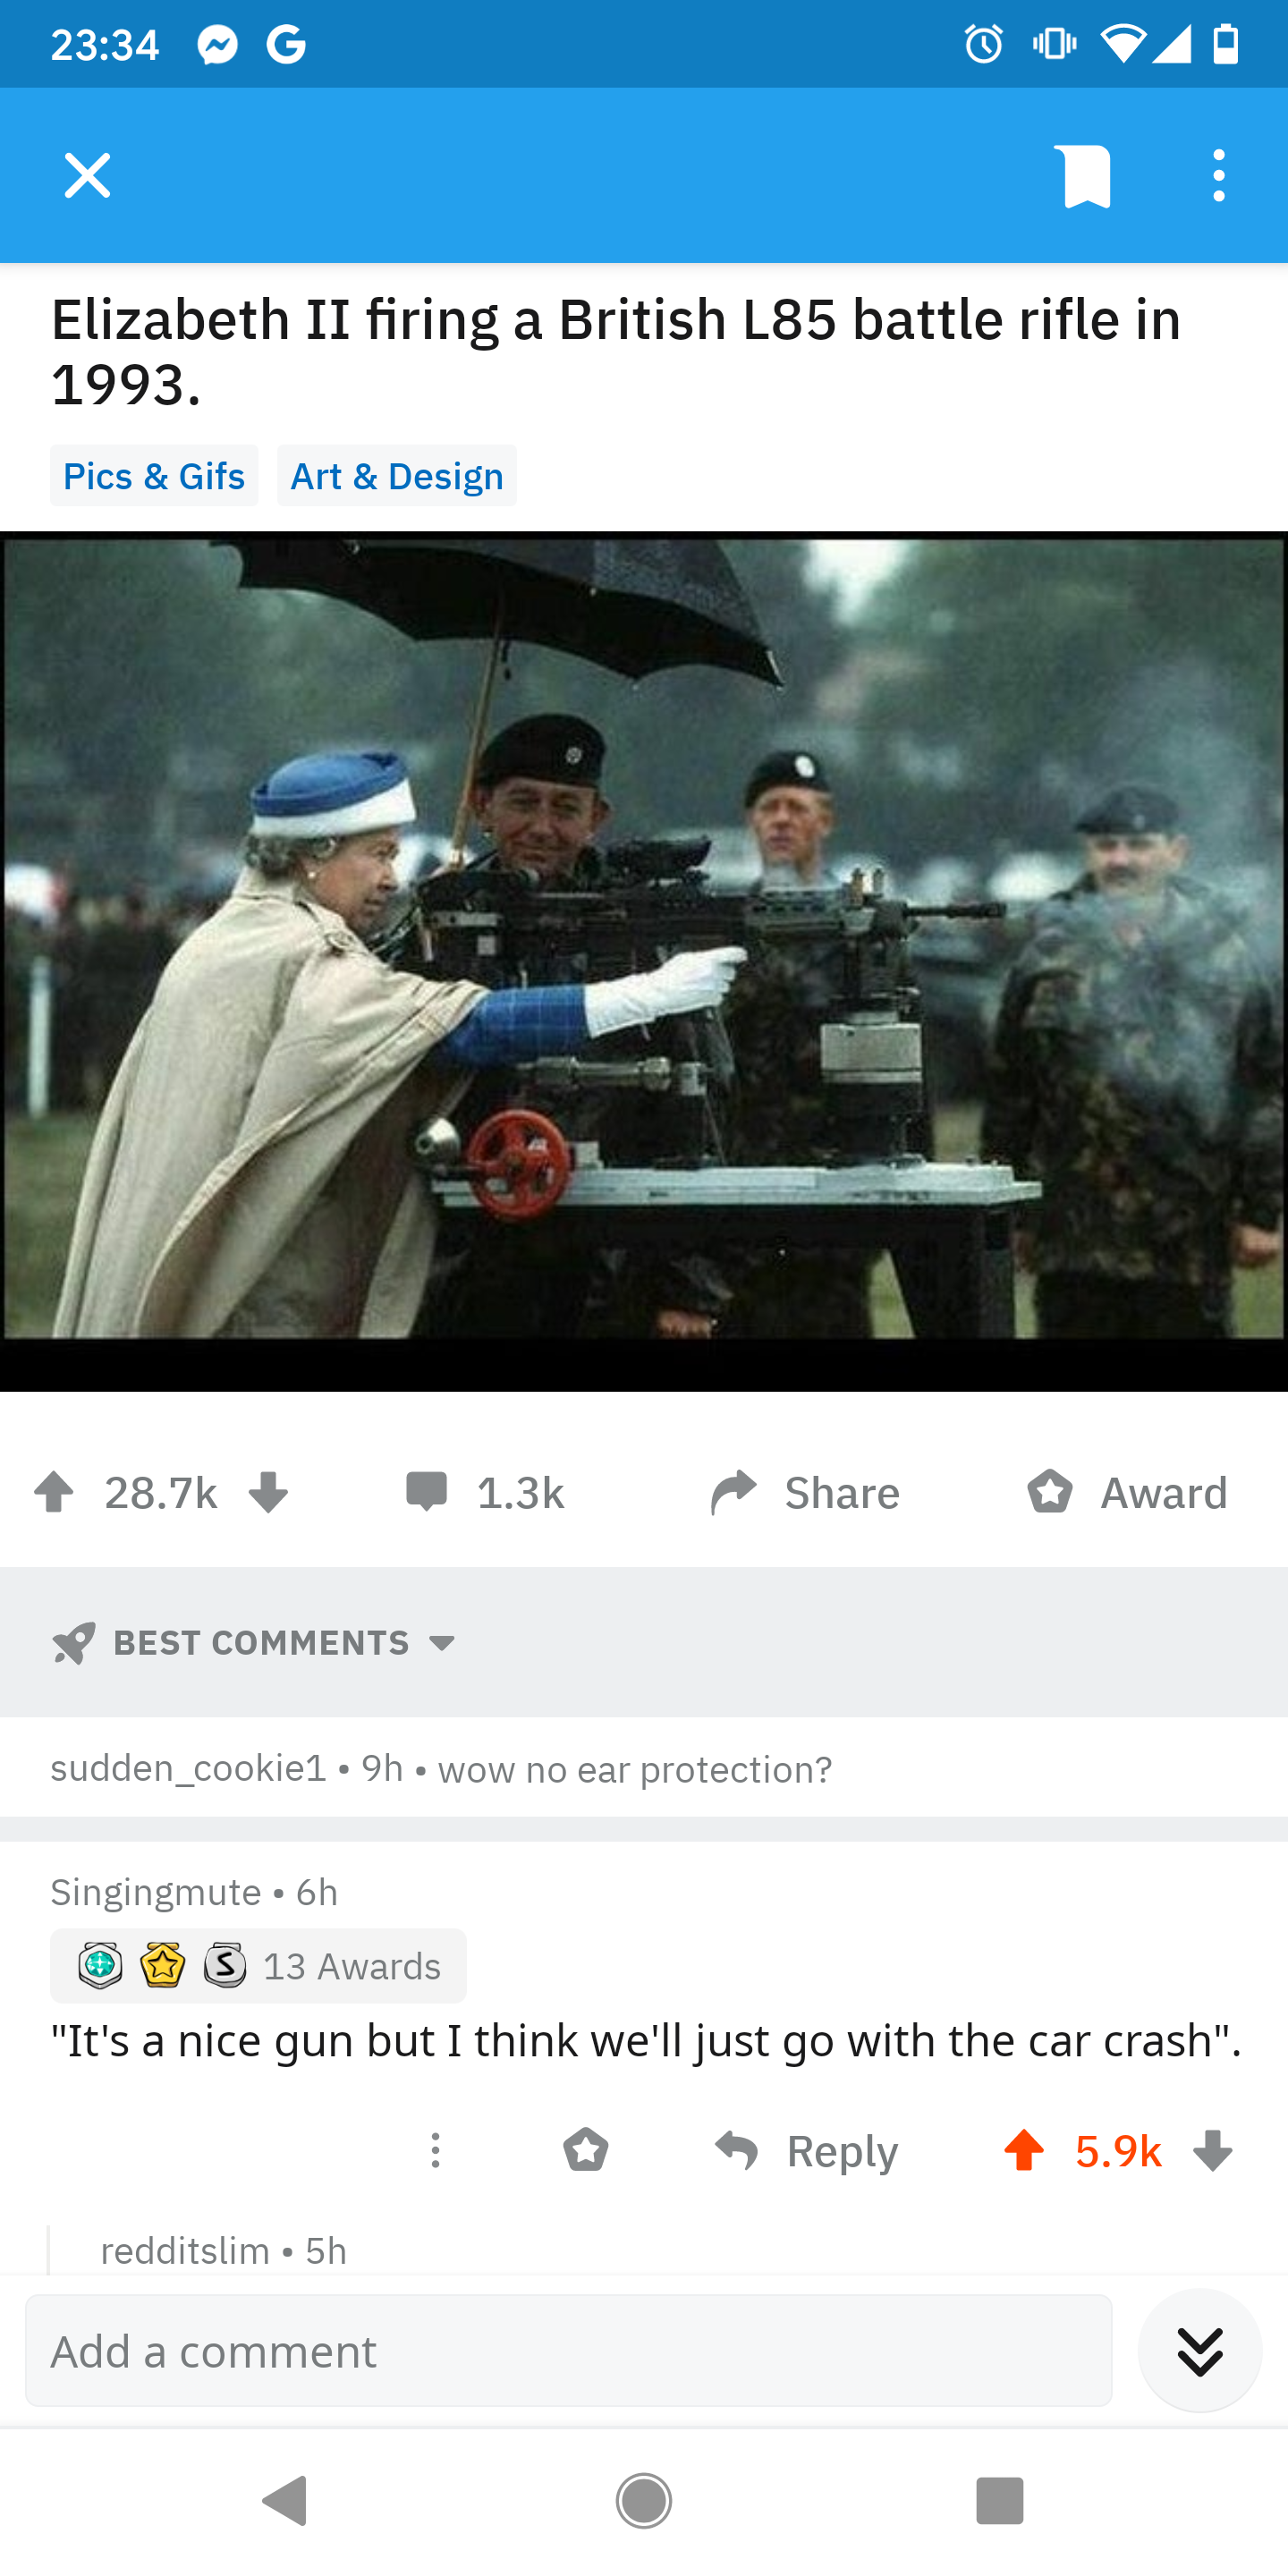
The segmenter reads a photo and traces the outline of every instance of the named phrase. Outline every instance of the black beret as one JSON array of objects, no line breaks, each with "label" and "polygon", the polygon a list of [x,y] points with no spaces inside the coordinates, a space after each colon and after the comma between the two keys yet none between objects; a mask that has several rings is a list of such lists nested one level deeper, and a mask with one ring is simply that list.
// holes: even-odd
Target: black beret
[{"label": "black beret", "polygon": [[1174,834],[1181,822],[1180,809],[1174,800],[1157,789],[1129,784],[1112,789],[1095,802],[1078,820],[1075,828],[1080,832],[1094,835],[1114,833],[1140,834],[1147,833]]},{"label": "black beret", "polygon": [[823,764],[815,754],[803,749],[772,752],[761,760],[749,779],[744,796],[744,807],[749,810],[762,795],[777,787],[797,787],[825,794],[830,794],[830,784]]},{"label": "black beret", "polygon": [[475,773],[475,785],[490,789],[513,777],[527,777],[538,781],[599,788],[606,751],[604,739],[594,726],[574,716],[551,714],[520,719],[492,739],[482,752]]}]

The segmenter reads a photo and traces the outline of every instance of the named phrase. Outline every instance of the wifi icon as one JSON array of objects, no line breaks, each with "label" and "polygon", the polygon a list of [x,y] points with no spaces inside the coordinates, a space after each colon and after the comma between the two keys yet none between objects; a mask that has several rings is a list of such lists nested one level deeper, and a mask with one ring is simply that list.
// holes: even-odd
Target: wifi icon
[{"label": "wifi icon", "polygon": [[1146,39],[1147,31],[1138,25],[1126,23],[1112,25],[1102,31],[1102,38],[1111,48],[1121,62],[1125,63]]}]

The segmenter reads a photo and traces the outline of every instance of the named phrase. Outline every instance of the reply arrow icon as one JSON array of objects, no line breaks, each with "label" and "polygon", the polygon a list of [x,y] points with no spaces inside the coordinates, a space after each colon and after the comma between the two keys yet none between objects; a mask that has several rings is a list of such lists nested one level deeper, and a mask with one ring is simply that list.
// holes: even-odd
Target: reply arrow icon
[{"label": "reply arrow icon", "polygon": [[1032,2168],[1034,2154],[1043,2154],[1044,2148],[1024,2127],[1007,2145],[1003,2152],[1016,2155],[1016,2171],[1028,2173]]}]

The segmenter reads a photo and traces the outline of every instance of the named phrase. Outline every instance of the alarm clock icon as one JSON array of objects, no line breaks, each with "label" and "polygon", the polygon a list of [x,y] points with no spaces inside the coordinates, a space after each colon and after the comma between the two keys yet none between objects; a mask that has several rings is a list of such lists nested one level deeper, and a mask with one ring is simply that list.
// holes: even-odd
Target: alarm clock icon
[{"label": "alarm clock icon", "polygon": [[1002,30],[1000,26],[980,27],[973,24],[966,30],[966,48],[969,58],[978,63],[993,63],[999,58],[1002,47]]}]

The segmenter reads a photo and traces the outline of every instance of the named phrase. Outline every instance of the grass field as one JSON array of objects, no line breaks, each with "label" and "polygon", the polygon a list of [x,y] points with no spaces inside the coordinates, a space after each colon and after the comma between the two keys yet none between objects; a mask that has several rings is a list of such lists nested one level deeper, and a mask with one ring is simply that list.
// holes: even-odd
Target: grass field
[{"label": "grass field", "polygon": [[[6,1135],[6,1336],[29,1338],[49,1336],[81,1178],[94,1124],[89,1116],[57,1116],[36,1125],[20,1118],[8,1121]],[[1277,1269],[1239,1277],[1235,1291],[1241,1339],[1280,1338],[1283,1328],[1282,1273]],[[941,1111],[936,1122],[939,1159],[960,1161],[977,1151],[978,1112],[966,1105]],[[873,1287],[877,1333],[884,1338],[909,1338],[908,1324],[890,1263],[880,1262]],[[1033,1335],[1031,1299],[1025,1282],[1019,1282],[1018,1327],[1021,1338]]]}]

